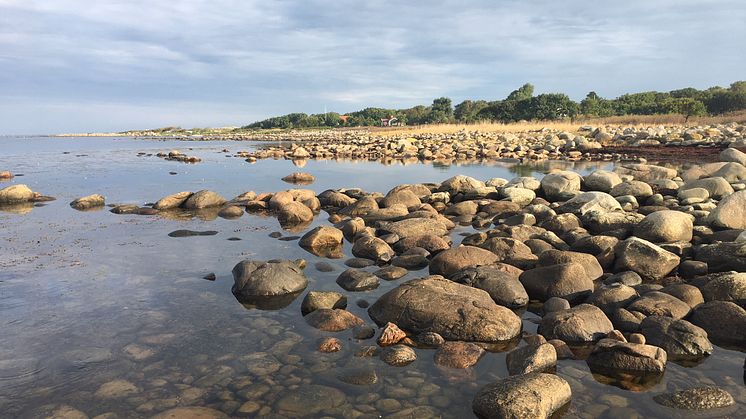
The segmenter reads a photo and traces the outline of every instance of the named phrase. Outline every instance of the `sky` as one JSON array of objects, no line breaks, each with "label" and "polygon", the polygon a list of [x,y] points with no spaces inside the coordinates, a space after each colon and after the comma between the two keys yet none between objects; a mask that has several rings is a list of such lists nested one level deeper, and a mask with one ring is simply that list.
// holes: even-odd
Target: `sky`
[{"label": "sky", "polygon": [[565,92],[578,101],[592,90],[605,97],[647,90],[665,91],[686,87],[706,88],[746,79],[746,1],[634,0],[621,1],[549,0],[408,1],[234,0],[0,0],[0,134],[30,134],[117,131],[168,126],[196,127],[240,126],[271,116],[295,112],[320,113],[326,110],[344,113],[368,107],[402,108],[431,103],[435,97],[449,96],[455,104],[465,99],[500,100],[525,82],[534,84],[537,92]]}]

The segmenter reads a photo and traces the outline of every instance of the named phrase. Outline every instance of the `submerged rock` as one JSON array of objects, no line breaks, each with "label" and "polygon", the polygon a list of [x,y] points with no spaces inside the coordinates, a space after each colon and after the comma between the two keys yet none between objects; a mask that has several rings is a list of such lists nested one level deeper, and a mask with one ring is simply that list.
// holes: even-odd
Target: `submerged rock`
[{"label": "submerged rock", "polygon": [[549,343],[544,343],[539,345],[529,345],[517,348],[507,354],[506,359],[507,367],[510,375],[517,375],[535,372],[543,372],[554,369],[557,363],[557,352],[554,346]]},{"label": "submerged rock", "polygon": [[323,331],[332,332],[339,332],[345,330],[351,329],[356,326],[364,324],[364,321],[352,313],[342,309],[328,309],[322,308],[313,311],[304,317],[305,321],[311,326]]},{"label": "submerged rock", "polygon": [[383,361],[390,365],[399,367],[408,365],[416,360],[417,358],[416,352],[411,348],[404,345],[399,344],[387,347],[382,350],[380,356]]},{"label": "submerged rock", "polygon": [[290,295],[299,293],[307,287],[308,281],[299,265],[294,261],[285,260],[264,262],[260,261],[245,260],[236,264],[232,271],[234,279],[233,292],[237,297],[251,298]]},{"label": "submerged rock", "polygon": [[484,419],[499,419],[548,418],[569,402],[572,395],[570,385],[563,379],[555,375],[540,373],[532,373],[503,379],[495,383],[489,384],[478,391],[472,402],[472,408],[477,417]]},{"label": "submerged rock", "polygon": [[594,347],[586,361],[593,372],[610,375],[615,375],[619,373],[636,374],[662,374],[666,368],[667,354],[663,349],[651,345],[623,342],[612,339],[601,339]]},{"label": "submerged rock", "polygon": [[435,364],[451,368],[464,369],[475,365],[484,353],[484,349],[474,343],[466,342],[445,342],[435,351],[434,360]]},{"label": "submerged rock", "polygon": [[77,210],[83,211],[86,210],[103,207],[105,204],[105,198],[101,195],[97,194],[93,194],[73,200],[70,204],[71,207]]},{"label": "submerged rock", "polygon": [[701,386],[669,393],[665,393],[654,396],[653,400],[657,403],[667,407],[685,410],[705,410],[716,409],[731,406],[735,403],[734,399],[726,390],[712,386]]}]

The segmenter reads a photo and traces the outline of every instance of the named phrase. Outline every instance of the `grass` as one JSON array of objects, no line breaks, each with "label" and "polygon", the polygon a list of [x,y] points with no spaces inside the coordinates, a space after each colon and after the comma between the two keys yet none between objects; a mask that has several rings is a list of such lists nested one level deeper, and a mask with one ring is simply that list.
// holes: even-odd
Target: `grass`
[{"label": "grass", "polygon": [[687,121],[685,116],[676,114],[658,115],[637,115],[617,116],[601,118],[578,118],[574,120],[552,121],[525,121],[506,124],[502,123],[482,122],[470,124],[440,124],[383,128],[370,128],[371,132],[376,135],[385,136],[426,134],[450,134],[462,131],[510,133],[533,132],[538,132],[544,129],[577,133],[581,126],[620,126],[642,128],[661,125],[672,126],[670,125],[693,126],[723,124],[732,122],[741,123],[746,123],[746,110],[733,113],[717,116],[691,117]]}]

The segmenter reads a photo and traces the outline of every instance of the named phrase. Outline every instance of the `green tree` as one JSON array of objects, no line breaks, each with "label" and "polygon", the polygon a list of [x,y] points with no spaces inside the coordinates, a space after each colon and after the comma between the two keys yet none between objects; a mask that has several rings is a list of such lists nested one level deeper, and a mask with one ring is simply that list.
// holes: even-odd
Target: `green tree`
[{"label": "green tree", "polygon": [[428,122],[435,123],[447,123],[453,121],[454,111],[452,105],[451,99],[446,97],[441,97],[434,100],[431,108],[429,120]]},{"label": "green tree", "polygon": [[527,83],[511,92],[505,100],[513,100],[517,101],[529,99],[533,96],[534,91],[534,87],[531,83]]},{"label": "green tree", "polygon": [[481,100],[474,101],[470,100],[465,100],[454,107],[454,116],[456,120],[460,122],[471,123],[479,121],[480,119],[478,115],[480,111],[488,106],[488,102]]}]

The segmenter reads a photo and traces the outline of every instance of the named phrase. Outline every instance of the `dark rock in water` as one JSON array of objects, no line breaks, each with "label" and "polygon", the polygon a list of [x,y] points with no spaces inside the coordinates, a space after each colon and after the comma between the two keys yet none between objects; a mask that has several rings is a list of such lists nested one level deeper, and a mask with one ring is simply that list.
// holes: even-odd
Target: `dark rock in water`
[{"label": "dark rock in water", "polygon": [[218,410],[205,407],[179,407],[167,410],[152,417],[152,419],[163,419],[186,418],[213,419],[228,419],[229,416]]},{"label": "dark rock in water", "polygon": [[347,306],[347,298],[340,293],[327,291],[310,291],[304,298],[301,305],[301,313],[304,315],[321,308],[332,309],[345,309]]},{"label": "dark rock in water", "polygon": [[229,241],[241,241],[242,239],[238,237],[230,237],[226,239]]},{"label": "dark rock in water", "polygon": [[474,343],[466,342],[444,342],[437,350],[434,356],[434,360],[435,364],[451,368],[464,369],[475,365],[484,353],[484,349]]},{"label": "dark rock in water", "polygon": [[286,417],[320,416],[319,413],[323,411],[336,408],[343,405],[346,400],[345,394],[341,391],[331,387],[321,385],[312,384],[300,386],[294,389],[285,391],[282,396],[275,404],[275,408],[278,413]]},{"label": "dark rock in water", "polygon": [[666,370],[667,355],[664,350],[656,346],[641,344],[622,342],[612,339],[601,339],[594,347],[586,361],[592,371],[603,375],[614,376],[618,374],[626,374],[639,375],[652,374],[656,375],[661,374]]},{"label": "dark rock in water", "polygon": [[735,402],[730,393],[723,389],[712,386],[705,386],[701,387],[696,387],[671,393],[665,393],[654,396],[653,400],[657,403],[667,407],[685,410],[705,410],[714,409],[732,406]]},{"label": "dark rock in water", "polygon": [[229,219],[233,219],[240,218],[244,213],[243,208],[234,205],[230,205],[223,208],[218,212],[218,216],[222,218]]},{"label": "dark rock in water", "polygon": [[487,292],[451,281],[438,276],[431,276],[405,282],[382,296],[369,308],[368,313],[380,327],[389,322],[395,322],[401,329],[414,334],[426,332],[435,332],[449,340],[485,342],[501,342],[516,338],[520,333],[522,325],[519,317],[510,310],[495,303]]},{"label": "dark rock in water", "polygon": [[332,332],[337,332],[349,329],[364,324],[363,320],[348,311],[341,309],[328,309],[322,308],[313,311],[304,317],[305,321],[311,326],[323,331]]},{"label": "dark rock in water", "polygon": [[407,275],[408,271],[404,268],[395,266],[387,266],[389,267],[382,268],[372,273],[382,279],[389,281],[399,279]]},{"label": "dark rock in water", "polygon": [[278,238],[282,237],[282,233],[280,232],[273,232],[268,235],[268,236],[272,238]]},{"label": "dark rock in water", "polygon": [[169,175],[176,175],[179,173],[175,172],[171,171],[170,173],[169,171]]},{"label": "dark rock in water", "polygon": [[214,273],[210,273],[206,275],[202,278],[211,281],[215,281],[216,279],[216,274]]},{"label": "dark rock in water", "polygon": [[284,307],[294,300],[297,295],[306,288],[308,282],[298,262],[285,260],[277,261],[258,261],[244,260],[236,265],[232,270],[234,281],[232,292],[240,302],[244,302],[255,305],[259,308],[275,309]]},{"label": "dark rock in water", "polygon": [[169,237],[174,237],[179,238],[183,237],[202,236],[211,236],[219,234],[217,231],[203,231],[181,230],[176,230],[168,234]]},{"label": "dark rock in water", "polygon": [[380,356],[383,361],[392,366],[396,366],[398,367],[405,366],[415,361],[417,357],[416,353],[412,348],[399,344],[397,345],[389,346],[382,350]]},{"label": "dark rock in water", "polygon": [[689,321],[705,330],[709,339],[719,346],[731,347],[743,351],[746,346],[746,310],[732,302],[715,300],[701,304],[694,309],[691,316],[689,317]]},{"label": "dark rock in water", "polygon": [[375,330],[370,326],[366,324],[362,324],[354,327],[352,331],[354,339],[358,339],[363,340],[372,338],[375,334]]},{"label": "dark rock in water", "polygon": [[507,367],[510,375],[517,375],[535,372],[544,372],[555,369],[557,362],[557,352],[554,346],[549,343],[544,343],[539,345],[529,345],[517,348],[507,354],[506,359]]},{"label": "dark rock in water", "polygon": [[344,262],[345,265],[352,268],[363,268],[374,265],[376,263],[375,262],[369,259],[359,258],[350,258]]},{"label": "dark rock in water", "polygon": [[648,316],[641,323],[641,332],[645,337],[647,343],[651,345],[657,346],[665,350],[669,358],[673,359],[680,358],[699,358],[712,354],[713,348],[707,337],[707,333],[701,328],[692,324],[685,320],[677,320],[669,317],[661,316]]},{"label": "dark rock in water", "polygon": [[365,291],[377,288],[380,284],[380,279],[371,273],[353,268],[349,268],[340,274],[336,281],[342,288],[348,291]]},{"label": "dark rock in water", "polygon": [[449,278],[453,281],[486,291],[498,305],[514,308],[522,307],[528,304],[529,300],[528,294],[515,273],[512,273],[493,265],[472,267],[459,271]]},{"label": "dark rock in water", "polygon": [[284,241],[292,241],[299,240],[300,238],[300,236],[284,236],[286,237],[281,237],[277,240]]},{"label": "dark rock in water", "polygon": [[563,379],[555,375],[542,373],[532,373],[506,378],[481,388],[474,397],[472,404],[472,408],[477,417],[484,419],[509,419],[530,418],[547,419],[564,406],[570,402],[572,395],[570,385]]},{"label": "dark rock in water", "polygon": [[708,276],[709,281],[702,287],[702,294],[705,301],[719,300],[724,301],[731,301],[742,307],[746,307],[746,273],[727,272],[725,273],[712,274]]},{"label": "dark rock in water", "polygon": [[295,184],[307,185],[312,183],[315,181],[315,177],[308,173],[297,172],[286,176],[281,179],[285,182]]},{"label": "dark rock in water", "polygon": [[363,299],[359,299],[355,302],[358,307],[366,309],[367,308],[371,305],[370,304],[367,300]]},{"label": "dark rock in water", "polygon": [[415,342],[420,346],[430,348],[436,348],[442,345],[445,341],[441,335],[437,333],[433,332],[425,332],[419,334],[415,336]]},{"label": "dark rock in water", "polygon": [[581,304],[570,309],[553,312],[544,316],[537,331],[548,340],[557,339],[572,343],[591,342],[600,339],[613,330],[613,326],[602,310],[592,305],[586,304]]},{"label": "dark rock in water", "polygon": [[139,205],[131,204],[125,204],[121,205],[116,205],[109,211],[115,214],[121,215],[132,214],[137,214],[140,209]]},{"label": "dark rock in water", "polygon": [[139,207],[135,213],[135,214],[140,215],[155,215],[159,213],[159,211],[153,208],[147,207]]},{"label": "dark rock in water", "polygon": [[314,265],[316,270],[320,272],[331,272],[335,270],[335,267],[331,264],[327,262],[323,261],[319,262],[318,262]]},{"label": "dark rock in water", "polygon": [[350,368],[344,369],[337,374],[337,378],[344,383],[355,385],[372,385],[378,383],[378,377],[375,369],[362,367],[360,368]]},{"label": "dark rock in water", "polygon": [[429,265],[429,261],[426,257],[419,255],[401,255],[391,260],[391,264],[397,267],[401,267],[410,270],[419,270],[424,268]]}]

